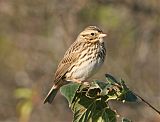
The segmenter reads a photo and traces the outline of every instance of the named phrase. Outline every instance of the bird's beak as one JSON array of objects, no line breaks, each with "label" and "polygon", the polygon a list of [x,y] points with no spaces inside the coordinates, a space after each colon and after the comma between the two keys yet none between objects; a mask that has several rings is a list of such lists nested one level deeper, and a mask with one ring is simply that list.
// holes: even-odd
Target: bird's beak
[{"label": "bird's beak", "polygon": [[102,33],[98,36],[101,38],[103,38],[107,36],[107,34]]}]

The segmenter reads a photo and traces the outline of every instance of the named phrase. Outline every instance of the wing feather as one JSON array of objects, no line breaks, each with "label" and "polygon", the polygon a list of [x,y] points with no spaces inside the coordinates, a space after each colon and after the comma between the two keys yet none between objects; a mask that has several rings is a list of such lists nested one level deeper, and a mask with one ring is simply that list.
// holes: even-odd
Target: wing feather
[{"label": "wing feather", "polygon": [[82,43],[83,42],[79,42],[75,41],[66,52],[63,59],[61,61],[58,66],[57,70],[55,74],[55,78],[54,83],[56,83],[65,75],[68,70],[78,59],[80,53],[78,52],[80,52],[82,48],[80,48],[80,47]]}]

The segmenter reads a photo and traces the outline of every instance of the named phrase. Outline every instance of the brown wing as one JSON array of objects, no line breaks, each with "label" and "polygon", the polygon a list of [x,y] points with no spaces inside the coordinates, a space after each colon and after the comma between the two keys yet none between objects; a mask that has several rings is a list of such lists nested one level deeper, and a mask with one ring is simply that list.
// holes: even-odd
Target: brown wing
[{"label": "brown wing", "polygon": [[68,70],[71,65],[75,62],[77,61],[79,56],[78,56],[81,49],[80,46],[81,42],[77,42],[76,40],[76,42],[71,45],[71,46],[67,51],[64,56],[64,57],[59,64],[57,70],[55,74],[55,78],[54,82],[57,83],[65,74]]},{"label": "brown wing", "polygon": [[72,53],[74,54],[70,54],[69,56],[63,58],[59,65],[58,66],[57,70],[55,74],[55,82],[59,81],[64,75],[72,64],[76,61],[77,54],[76,53]]}]

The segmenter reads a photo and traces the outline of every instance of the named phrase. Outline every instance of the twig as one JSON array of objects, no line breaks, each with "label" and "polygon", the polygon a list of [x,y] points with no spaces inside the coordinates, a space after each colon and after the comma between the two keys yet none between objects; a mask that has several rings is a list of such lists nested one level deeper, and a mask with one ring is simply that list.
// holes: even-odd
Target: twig
[{"label": "twig", "polygon": [[160,111],[158,110],[148,102],[142,98],[142,97],[137,94],[133,92],[133,94],[139,98],[146,104],[150,107],[160,115]]}]

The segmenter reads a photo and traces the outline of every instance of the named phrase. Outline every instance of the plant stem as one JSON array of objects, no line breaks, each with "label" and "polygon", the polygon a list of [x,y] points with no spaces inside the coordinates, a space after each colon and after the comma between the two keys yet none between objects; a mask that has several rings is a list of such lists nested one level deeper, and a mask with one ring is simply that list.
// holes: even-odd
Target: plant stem
[{"label": "plant stem", "polygon": [[139,98],[146,104],[150,107],[160,115],[160,111],[158,110],[148,102],[140,96],[137,94],[133,92],[133,94],[134,94]]}]

